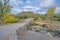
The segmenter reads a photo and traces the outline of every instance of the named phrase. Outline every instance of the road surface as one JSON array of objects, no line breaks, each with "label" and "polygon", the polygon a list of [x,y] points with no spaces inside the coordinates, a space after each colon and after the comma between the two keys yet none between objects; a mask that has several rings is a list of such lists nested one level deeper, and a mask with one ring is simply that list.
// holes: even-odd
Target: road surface
[{"label": "road surface", "polygon": [[5,37],[6,37],[6,35],[10,33],[10,32],[15,30],[21,27],[23,27],[23,25],[28,24],[31,20],[32,19],[28,19],[24,20],[24,21],[20,23],[16,23],[7,25],[0,26],[0,40]]}]

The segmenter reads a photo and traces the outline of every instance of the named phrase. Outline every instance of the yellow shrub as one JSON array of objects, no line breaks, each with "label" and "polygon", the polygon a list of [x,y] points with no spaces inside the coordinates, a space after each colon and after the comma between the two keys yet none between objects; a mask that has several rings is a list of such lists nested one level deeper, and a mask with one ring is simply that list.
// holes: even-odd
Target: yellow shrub
[{"label": "yellow shrub", "polygon": [[12,14],[5,14],[4,17],[4,22],[7,23],[13,23],[18,21],[17,17],[16,19]]}]

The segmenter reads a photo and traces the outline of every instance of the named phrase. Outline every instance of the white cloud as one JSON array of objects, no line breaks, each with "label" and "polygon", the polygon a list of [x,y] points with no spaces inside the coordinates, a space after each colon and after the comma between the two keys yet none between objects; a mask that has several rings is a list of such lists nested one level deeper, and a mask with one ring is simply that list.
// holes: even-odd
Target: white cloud
[{"label": "white cloud", "polygon": [[35,11],[32,9],[33,10],[29,9],[24,9],[21,11]]},{"label": "white cloud", "polygon": [[22,10],[18,8],[11,8],[11,12],[13,13],[17,12],[18,13],[22,12]]},{"label": "white cloud", "polygon": [[20,12],[25,11],[35,11],[33,10],[27,9],[23,9],[15,8],[11,8],[13,12],[14,11]]},{"label": "white cloud", "polygon": [[36,10],[36,11],[40,9],[41,8],[30,6],[25,6],[22,8],[27,9],[31,9]]},{"label": "white cloud", "polygon": [[54,0],[41,0],[40,7],[48,7],[54,4]]},{"label": "white cloud", "polygon": [[24,2],[23,1],[15,0],[10,0],[10,4],[13,5],[13,4],[17,6],[19,6],[19,4],[22,4],[23,6]]},{"label": "white cloud", "polygon": [[28,6],[30,7],[27,6],[24,6],[23,9],[17,8],[11,8],[13,12],[14,11],[20,12],[25,11],[35,11],[33,12],[38,11],[36,10],[40,8],[35,7],[30,6],[32,7]]},{"label": "white cloud", "polygon": [[46,12],[47,11],[44,11],[40,12],[34,12],[34,13],[45,14]]},{"label": "white cloud", "polygon": [[17,4],[22,4],[23,6],[24,2],[22,1],[18,1]]},{"label": "white cloud", "polygon": [[21,9],[16,8],[12,8],[10,9],[20,11]]},{"label": "white cloud", "polygon": [[39,13],[44,14],[47,13],[45,12],[47,11],[43,11]]},{"label": "white cloud", "polygon": [[56,7],[57,10],[60,9],[60,7]]},{"label": "white cloud", "polygon": [[[35,5],[34,7],[35,3],[31,4],[30,3],[32,3],[33,0],[31,1],[26,0],[28,1],[26,1],[26,5],[24,2],[25,1],[15,0],[10,0],[10,1],[12,5],[12,6],[16,5],[17,6],[12,9],[12,10],[20,12],[23,11],[30,11],[42,13],[45,13],[46,11],[39,12],[38,10],[39,10],[45,7],[49,7],[53,5],[54,4],[54,0],[41,0],[40,3],[40,4],[37,3],[39,1],[37,0],[36,3],[37,4],[36,6]],[[22,6],[22,7],[18,4],[22,4],[23,5],[24,3],[25,6]],[[59,11],[60,9],[60,8],[57,8],[56,11]],[[28,6],[29,3],[30,5]],[[39,5],[38,7],[37,5],[38,5]],[[12,4],[12,3],[13,3],[14,4]],[[20,7],[21,7],[21,8],[20,9]]]},{"label": "white cloud", "polygon": [[18,6],[17,0],[10,0],[10,4],[12,5],[13,4],[17,6]]},{"label": "white cloud", "polygon": [[26,3],[31,3],[31,1],[26,1]]},{"label": "white cloud", "polygon": [[60,7],[56,7],[56,12],[60,12]]},{"label": "white cloud", "polygon": [[34,11],[34,13],[36,13],[45,14],[46,12],[47,11],[37,12],[34,10],[24,9],[12,8],[12,13],[16,13],[15,12],[19,13],[23,11]]}]

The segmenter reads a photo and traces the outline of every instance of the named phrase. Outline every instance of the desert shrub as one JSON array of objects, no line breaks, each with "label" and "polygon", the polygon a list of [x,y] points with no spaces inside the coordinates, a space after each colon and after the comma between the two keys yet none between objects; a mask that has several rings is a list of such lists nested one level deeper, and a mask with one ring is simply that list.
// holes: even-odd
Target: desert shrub
[{"label": "desert shrub", "polygon": [[39,19],[36,15],[34,18],[34,22],[35,21]]},{"label": "desert shrub", "polygon": [[18,21],[17,17],[16,19],[12,14],[5,14],[4,17],[4,22],[7,23],[13,23]]}]

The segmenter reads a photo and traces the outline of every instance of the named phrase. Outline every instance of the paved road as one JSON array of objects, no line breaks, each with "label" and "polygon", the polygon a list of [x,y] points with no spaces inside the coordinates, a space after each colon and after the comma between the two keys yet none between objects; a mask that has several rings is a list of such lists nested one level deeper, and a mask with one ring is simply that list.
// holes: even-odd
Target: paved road
[{"label": "paved road", "polygon": [[0,40],[3,38],[12,31],[17,29],[21,27],[23,27],[23,25],[28,24],[31,20],[32,19],[28,19],[24,20],[24,21],[20,23],[16,23],[7,25],[0,26]]},{"label": "paved road", "polygon": [[59,38],[55,37],[49,37],[49,36],[45,34],[37,33],[32,31],[28,31],[23,37],[21,40],[60,40]]}]

